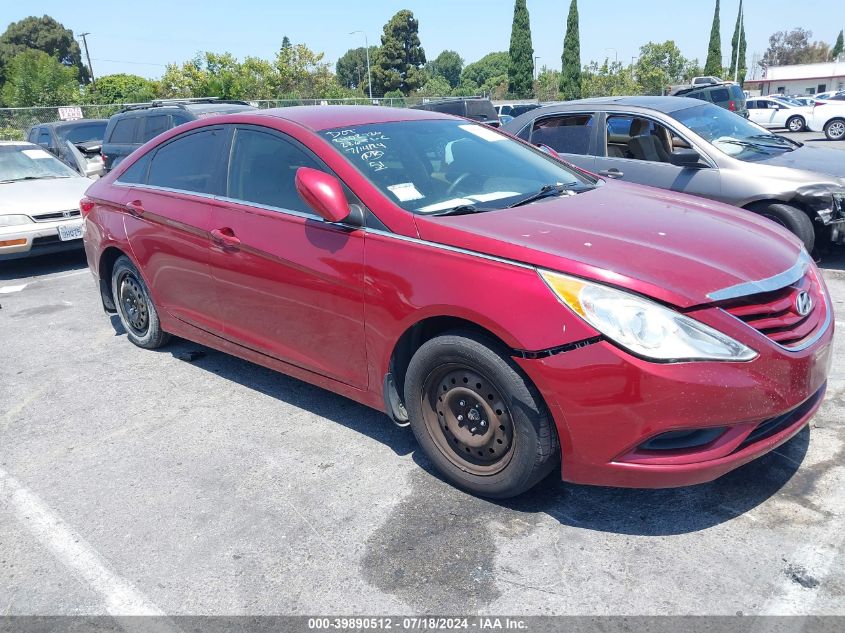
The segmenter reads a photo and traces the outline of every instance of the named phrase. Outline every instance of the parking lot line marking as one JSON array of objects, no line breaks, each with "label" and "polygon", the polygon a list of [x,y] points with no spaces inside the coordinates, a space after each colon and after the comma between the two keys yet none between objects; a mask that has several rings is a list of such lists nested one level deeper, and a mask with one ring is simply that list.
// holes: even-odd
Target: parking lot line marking
[{"label": "parking lot line marking", "polygon": [[37,281],[45,281],[56,280],[76,276],[87,273],[90,274],[88,268],[72,272],[52,275],[48,275],[41,277],[36,278]]},{"label": "parking lot line marking", "polygon": [[19,292],[26,288],[28,284],[24,283],[19,285],[9,286],[4,286],[0,287],[0,294],[7,294]]},{"label": "parking lot line marking", "polygon": [[103,560],[90,545],[63,520],[52,512],[42,500],[19,483],[15,478],[0,467],[0,504],[8,507],[18,521],[22,524],[51,551],[56,558],[86,581],[89,586],[103,597],[107,612],[112,616],[165,615],[162,611],[154,605],[131,584],[110,571]]},{"label": "parking lot line marking", "polygon": [[0,418],[0,422],[5,426],[7,424],[30,404],[39,398],[43,393],[43,389],[36,389],[27,395],[4,413]]}]

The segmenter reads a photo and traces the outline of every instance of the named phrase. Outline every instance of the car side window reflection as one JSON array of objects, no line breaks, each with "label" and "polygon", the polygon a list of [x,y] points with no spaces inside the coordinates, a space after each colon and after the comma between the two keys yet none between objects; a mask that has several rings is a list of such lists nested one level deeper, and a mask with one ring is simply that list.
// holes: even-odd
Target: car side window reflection
[{"label": "car side window reflection", "polygon": [[227,197],[236,200],[263,205],[315,215],[296,191],[295,180],[296,171],[301,167],[324,169],[314,158],[297,146],[276,135],[251,129],[237,128],[234,136],[227,181]]}]

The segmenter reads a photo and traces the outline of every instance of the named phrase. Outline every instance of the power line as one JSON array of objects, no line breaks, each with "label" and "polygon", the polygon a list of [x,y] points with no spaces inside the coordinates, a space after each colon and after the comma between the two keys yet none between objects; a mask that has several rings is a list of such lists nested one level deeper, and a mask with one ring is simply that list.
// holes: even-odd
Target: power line
[{"label": "power line", "polygon": [[167,67],[166,64],[153,63],[145,62],[139,62],[123,60],[104,59],[100,58],[94,58],[95,60],[103,62],[137,65],[155,66],[162,67]]}]

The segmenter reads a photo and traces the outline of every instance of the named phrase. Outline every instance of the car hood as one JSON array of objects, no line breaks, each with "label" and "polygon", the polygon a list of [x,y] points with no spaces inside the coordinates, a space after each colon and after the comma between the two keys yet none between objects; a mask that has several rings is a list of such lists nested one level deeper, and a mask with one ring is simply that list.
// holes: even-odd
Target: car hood
[{"label": "car hood", "polygon": [[709,293],[742,283],[768,278],[793,267],[803,248],[798,240],[774,223],[733,207],[693,197],[630,184],[607,183],[594,190],[571,196],[542,200],[526,206],[461,216],[427,217],[417,215],[417,226],[421,239],[567,273],[627,288],[681,308],[710,303]]},{"label": "car hood", "polygon": [[841,179],[845,178],[845,163],[841,150],[804,146],[789,152],[781,152],[755,160],[753,164],[771,165],[796,169],[828,175]]},{"label": "car hood", "polygon": [[92,181],[83,177],[70,177],[66,178],[31,180],[8,183],[0,183],[0,214],[23,214],[30,215],[62,210],[77,209],[81,198]]}]

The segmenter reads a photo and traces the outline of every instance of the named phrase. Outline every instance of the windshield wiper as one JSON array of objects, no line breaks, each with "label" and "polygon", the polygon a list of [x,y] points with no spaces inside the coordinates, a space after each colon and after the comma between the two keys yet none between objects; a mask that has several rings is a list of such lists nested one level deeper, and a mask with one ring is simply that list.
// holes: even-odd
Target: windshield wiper
[{"label": "windshield wiper", "polygon": [[567,188],[577,184],[576,181],[565,185],[560,183],[554,184],[548,184],[543,186],[536,192],[528,196],[509,205],[507,208],[512,208],[524,205],[546,197],[555,196],[560,196],[569,190]]},{"label": "windshield wiper", "polygon": [[50,175],[34,176],[30,175],[19,178],[7,179],[0,181],[0,182],[4,183],[8,183],[22,181],[33,180],[50,179],[61,178],[65,178],[68,176]]},{"label": "windshield wiper", "polygon": [[738,145],[751,148],[760,151],[764,151],[768,149],[787,151],[793,151],[793,149],[782,145],[776,145],[731,138],[730,139],[722,138],[717,140],[720,143],[726,143]]},{"label": "windshield wiper", "polygon": [[777,135],[769,134],[758,134],[747,137],[748,138],[762,140],[770,140],[775,141],[781,144],[787,143],[797,147],[802,147],[804,144],[789,138]]},{"label": "windshield wiper", "polygon": [[432,213],[433,216],[450,216],[463,215],[483,212],[486,209],[479,209],[473,205],[463,204],[440,212]]}]

